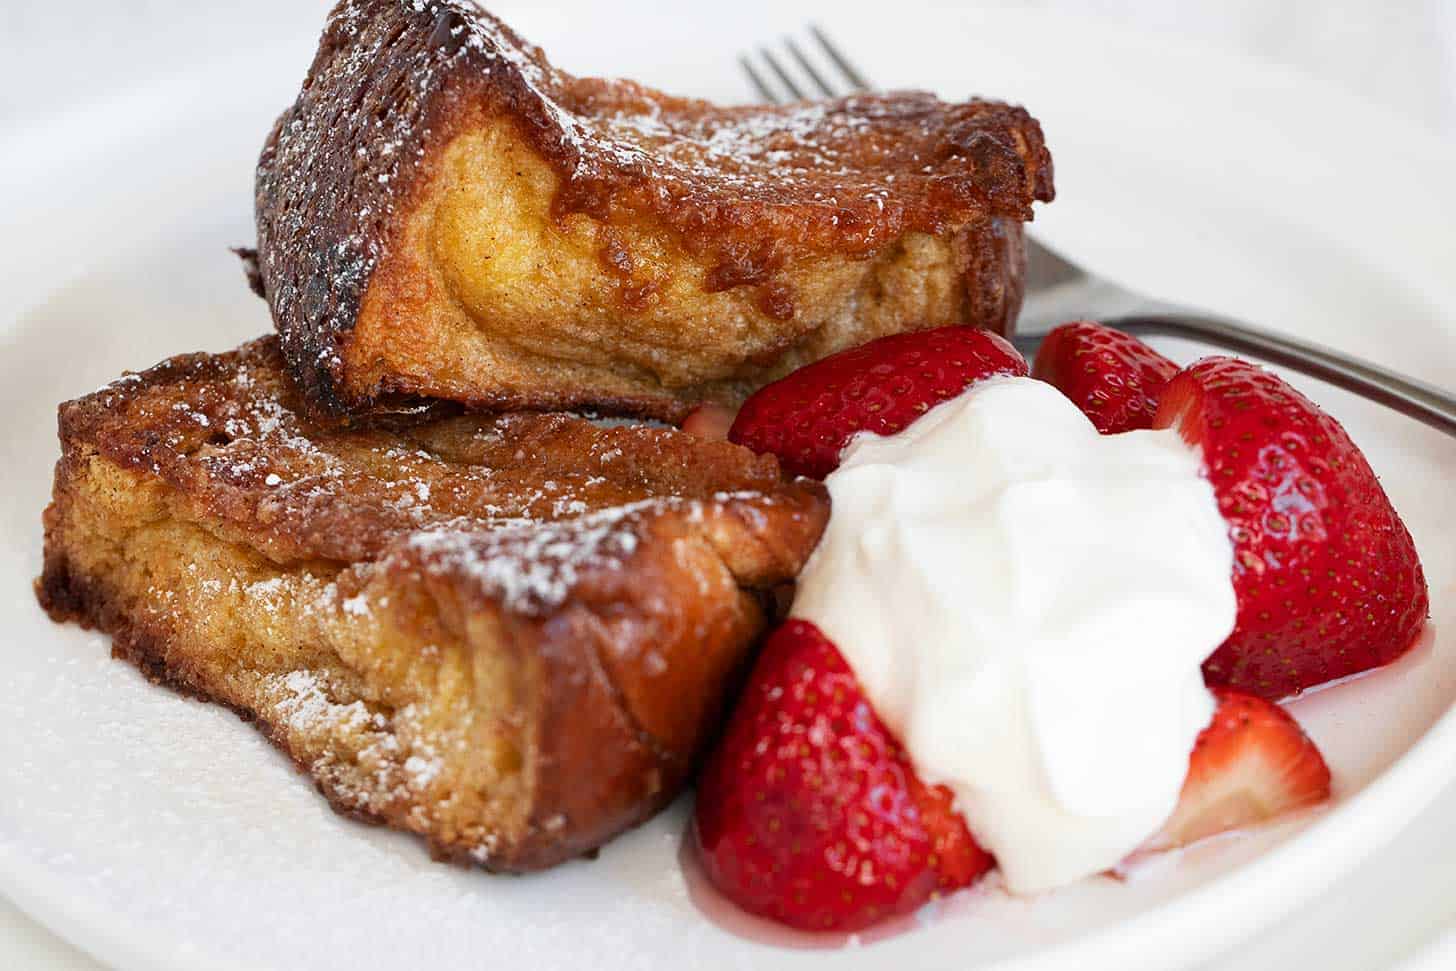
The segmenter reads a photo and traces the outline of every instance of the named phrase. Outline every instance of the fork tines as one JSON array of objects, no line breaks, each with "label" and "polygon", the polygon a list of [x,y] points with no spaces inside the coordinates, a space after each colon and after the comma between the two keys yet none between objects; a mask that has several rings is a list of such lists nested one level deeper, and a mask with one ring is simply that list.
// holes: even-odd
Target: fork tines
[{"label": "fork tines", "polygon": [[766,45],[759,47],[755,55],[746,53],[739,57],[739,62],[753,87],[765,101],[772,103],[803,100],[818,96],[831,97],[867,90],[871,87],[864,75],[852,64],[817,25],[810,25],[808,30],[816,44],[811,46],[813,55],[791,37],[783,38],[784,53],[776,54]]}]

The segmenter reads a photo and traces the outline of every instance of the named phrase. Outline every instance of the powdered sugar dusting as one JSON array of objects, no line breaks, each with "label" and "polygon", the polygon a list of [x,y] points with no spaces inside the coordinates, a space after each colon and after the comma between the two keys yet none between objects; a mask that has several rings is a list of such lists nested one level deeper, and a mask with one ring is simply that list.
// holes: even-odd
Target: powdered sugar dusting
[{"label": "powdered sugar dusting", "polygon": [[417,730],[420,713],[412,703],[396,711],[376,710],[362,700],[343,701],[327,677],[307,668],[262,675],[263,714],[275,728],[289,735],[291,751],[313,754],[309,770],[329,781],[334,795],[359,809],[379,812],[392,803],[402,802],[420,805],[417,797],[426,792],[445,769],[445,762],[428,738]]},{"label": "powdered sugar dusting", "polygon": [[326,693],[322,684],[312,671],[294,670],[282,675],[269,675],[265,680],[276,697],[275,710],[289,731],[303,733],[317,732],[326,725],[332,731],[358,732],[371,727],[381,729],[385,727],[384,717],[373,715],[361,700],[342,705],[332,701]]},{"label": "powdered sugar dusting", "polygon": [[674,507],[691,507],[691,512],[698,511],[699,503],[675,498],[655,498],[592,512],[561,522],[509,526],[486,533],[471,533],[452,530],[428,530],[411,535],[406,545],[406,555],[418,556],[429,572],[463,574],[509,610],[527,614],[541,614],[561,605],[591,570],[620,569],[641,542],[637,532],[650,514]]}]

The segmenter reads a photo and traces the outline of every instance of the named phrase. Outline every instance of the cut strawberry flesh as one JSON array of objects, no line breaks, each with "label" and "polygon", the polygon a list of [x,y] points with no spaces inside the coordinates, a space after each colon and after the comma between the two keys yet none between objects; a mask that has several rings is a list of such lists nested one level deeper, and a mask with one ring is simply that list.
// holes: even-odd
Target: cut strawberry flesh
[{"label": "cut strawberry flesh", "polygon": [[725,406],[711,403],[697,406],[683,421],[681,427],[683,431],[705,440],[716,441],[727,440],[731,428],[737,414],[733,410]]},{"label": "cut strawberry flesh", "polygon": [[1200,734],[1190,757],[1190,768],[1176,809],[1159,833],[1148,843],[1147,849],[1165,849],[1185,845],[1224,832],[1251,826],[1324,801],[1330,794],[1331,774],[1317,747],[1284,709],[1266,700],[1237,691],[1217,690],[1218,707],[1209,726]]}]

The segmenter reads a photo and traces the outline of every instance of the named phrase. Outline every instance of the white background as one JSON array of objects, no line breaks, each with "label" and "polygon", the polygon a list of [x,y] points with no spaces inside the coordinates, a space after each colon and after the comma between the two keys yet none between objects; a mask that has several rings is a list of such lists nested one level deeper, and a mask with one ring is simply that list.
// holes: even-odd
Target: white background
[{"label": "white background", "polygon": [[[1383,111],[1406,116],[1429,129],[1456,137],[1456,0],[1293,0],[1284,3],[1253,0],[1193,4],[1148,0],[1028,0],[1023,6],[1076,12],[1210,46],[1236,49],[1352,89]],[[43,0],[4,0],[0,10],[0,124],[6,129],[42,127],[81,101],[102,98],[173,75],[201,59],[228,59],[232,48],[265,35],[271,22],[298,22],[301,6],[318,8],[313,18],[320,21],[326,4],[305,0],[255,0],[245,3],[187,3],[176,0],[72,0],[64,4]],[[0,900],[0,964],[9,967],[96,968],[94,963],[33,925]],[[1267,936],[1252,945],[1262,967],[1298,957],[1298,942]],[[646,24],[658,16],[683,16],[688,6],[618,3]],[[571,3],[537,5],[520,19],[549,23],[570,22]],[[289,34],[278,43],[297,47],[300,76],[313,39]],[[1412,927],[1412,936],[1435,929]],[[1399,886],[1381,890],[1399,894]]]},{"label": "white background", "polygon": [[[970,3],[940,0],[947,7],[1010,6],[1093,15],[1106,21],[1258,56],[1356,90],[1388,111],[1408,116],[1427,126],[1456,136],[1456,0],[1038,0]],[[69,103],[145,79],[165,76],[201,57],[222,57],[241,36],[253,36],[284,15],[293,20],[300,7],[327,8],[321,0],[66,0],[4,0],[0,5],[0,121],[8,125],[41,119]],[[693,2],[653,3],[648,0],[613,0],[626,17],[691,17]],[[531,7],[532,17],[568,16],[574,6],[590,0],[551,0],[535,3],[498,3],[494,6]],[[893,3],[845,1],[844,8],[893,9]]]}]

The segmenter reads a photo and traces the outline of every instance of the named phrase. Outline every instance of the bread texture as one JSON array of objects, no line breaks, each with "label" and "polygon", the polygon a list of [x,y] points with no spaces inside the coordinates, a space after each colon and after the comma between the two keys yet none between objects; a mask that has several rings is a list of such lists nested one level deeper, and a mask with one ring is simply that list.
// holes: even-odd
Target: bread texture
[{"label": "bread texture", "polygon": [[701,400],[733,405],[757,387],[811,360],[892,332],[966,322],[1008,333],[1020,307],[1024,266],[1022,223],[1053,194],[1051,162],[1038,123],[1022,109],[991,101],[944,102],[927,93],[905,92],[785,106],[723,107],[671,96],[630,81],[578,78],[558,69],[492,16],[461,0],[345,0],[332,13],[302,91],[269,136],[256,173],[257,283],[270,306],[290,368],[318,413],[339,417],[387,411],[404,401],[435,398],[495,409],[601,408],[671,419]]},{"label": "bread texture", "polygon": [[506,871],[534,870],[586,852],[661,809],[687,781],[741,668],[824,526],[828,504],[820,485],[782,477],[774,461],[725,442],[706,442],[671,428],[599,423],[564,414],[428,417],[357,431],[315,424],[292,387],[275,337],[224,354],[180,356],[60,407],[61,457],[45,522],[44,570],[36,589],[50,615],[112,633],[113,651],[157,681],[236,710],[291,757],[339,812],[423,835],[435,855]]}]

